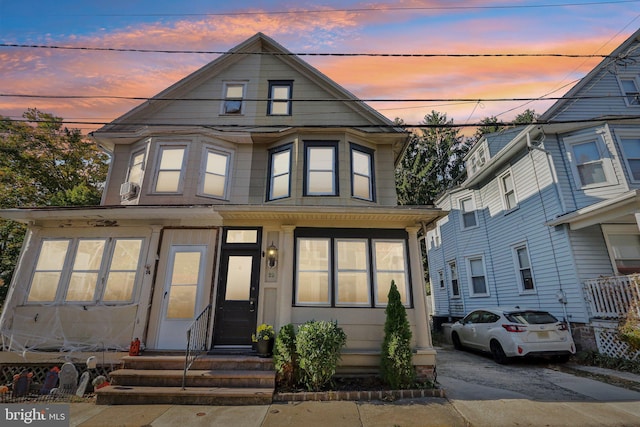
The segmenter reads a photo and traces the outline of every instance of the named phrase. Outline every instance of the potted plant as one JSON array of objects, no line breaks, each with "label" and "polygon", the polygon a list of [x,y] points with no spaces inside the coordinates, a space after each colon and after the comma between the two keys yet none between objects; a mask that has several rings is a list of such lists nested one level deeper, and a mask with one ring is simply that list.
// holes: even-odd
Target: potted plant
[{"label": "potted plant", "polygon": [[255,344],[257,353],[259,357],[270,357],[272,353],[274,344],[275,332],[273,326],[263,323],[257,327],[256,333],[252,335],[252,340]]}]

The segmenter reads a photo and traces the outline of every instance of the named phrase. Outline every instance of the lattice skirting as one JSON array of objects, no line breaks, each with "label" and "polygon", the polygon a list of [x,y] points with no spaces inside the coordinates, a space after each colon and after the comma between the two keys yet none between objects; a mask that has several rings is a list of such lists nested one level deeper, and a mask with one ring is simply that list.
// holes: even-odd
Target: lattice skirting
[{"label": "lattice skirting", "polygon": [[608,356],[627,359],[633,361],[640,361],[640,351],[633,351],[628,344],[618,338],[617,326],[618,326],[617,322],[595,322],[591,325],[593,326],[597,345],[600,353]]}]

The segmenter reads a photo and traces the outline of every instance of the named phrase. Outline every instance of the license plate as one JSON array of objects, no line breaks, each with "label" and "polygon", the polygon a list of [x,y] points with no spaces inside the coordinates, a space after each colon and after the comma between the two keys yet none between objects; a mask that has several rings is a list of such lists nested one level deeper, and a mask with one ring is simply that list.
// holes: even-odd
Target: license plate
[{"label": "license plate", "polygon": [[547,331],[537,331],[536,333],[538,338],[541,339],[548,339],[549,337],[549,332]]}]

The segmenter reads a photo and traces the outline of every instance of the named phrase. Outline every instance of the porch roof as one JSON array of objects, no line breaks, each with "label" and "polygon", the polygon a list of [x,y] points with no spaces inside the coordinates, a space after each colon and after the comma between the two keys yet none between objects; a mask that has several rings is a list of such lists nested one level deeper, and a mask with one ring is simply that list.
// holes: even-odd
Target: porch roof
[{"label": "porch roof", "polygon": [[547,222],[547,226],[555,226],[563,224],[569,224],[571,230],[577,230],[598,224],[610,223],[625,224],[637,224],[636,216],[640,211],[640,190],[633,190],[622,194],[614,198],[605,200],[567,214],[562,215],[551,221]]}]

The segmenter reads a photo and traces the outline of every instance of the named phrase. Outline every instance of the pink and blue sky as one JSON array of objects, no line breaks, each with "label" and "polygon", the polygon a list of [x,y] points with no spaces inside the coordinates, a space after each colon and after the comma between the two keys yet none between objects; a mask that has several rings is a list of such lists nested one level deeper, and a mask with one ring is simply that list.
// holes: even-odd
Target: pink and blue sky
[{"label": "pink and blue sky", "polygon": [[[99,1],[73,0],[0,0],[0,44],[165,50],[226,51],[260,31],[295,53],[498,54],[511,53],[608,54],[640,27],[640,1],[552,0],[533,1],[431,0],[369,1],[333,0],[315,2],[275,0],[253,1],[186,0],[121,0]],[[492,114],[507,122],[528,107],[541,114],[553,102],[491,101],[496,98],[534,98],[561,95],[602,60],[598,58],[534,57],[430,57],[410,58],[355,56],[306,56],[302,58],[369,104],[391,119],[398,117],[411,124],[419,123],[432,109],[446,114],[460,124],[477,122]],[[0,46],[0,115],[18,118],[28,108],[34,107],[72,122],[110,122],[141,102],[109,98],[73,99],[11,97],[6,95],[34,95],[151,97],[217,57],[212,54],[119,52],[8,47]],[[101,125],[69,124],[89,132]],[[449,100],[412,102],[408,99]],[[395,102],[378,102],[374,100],[394,98]],[[454,101],[461,98],[479,100],[474,102]]]}]

